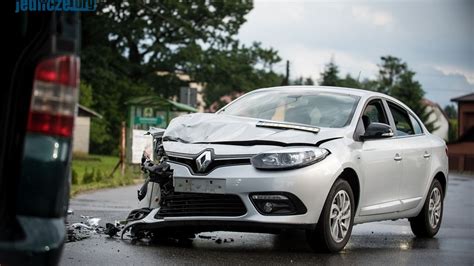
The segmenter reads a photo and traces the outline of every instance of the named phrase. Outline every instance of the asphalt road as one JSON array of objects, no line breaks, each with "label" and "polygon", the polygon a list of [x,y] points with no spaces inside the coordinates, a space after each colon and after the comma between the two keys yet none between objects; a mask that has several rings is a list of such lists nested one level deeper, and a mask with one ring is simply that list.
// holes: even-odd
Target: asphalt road
[{"label": "asphalt road", "polygon": [[[287,232],[278,235],[225,232],[216,232],[202,233],[191,242],[159,244],[136,243],[132,244],[130,240],[121,240],[99,234],[95,234],[81,241],[66,243],[60,265],[147,265],[180,264],[257,264],[261,265],[274,264],[312,264],[415,265],[474,265],[474,201],[472,193],[474,192],[474,177],[451,175],[449,183],[442,226],[437,236],[432,239],[418,239],[412,234],[407,219],[358,225],[354,227],[352,237],[344,250],[337,254],[314,254],[305,243],[304,234],[299,232]],[[81,195],[71,201],[71,207],[75,212],[70,221],[81,221],[80,214],[101,218],[101,225],[116,220],[123,220],[131,209],[136,207],[136,186],[115,189],[103,190]]]}]

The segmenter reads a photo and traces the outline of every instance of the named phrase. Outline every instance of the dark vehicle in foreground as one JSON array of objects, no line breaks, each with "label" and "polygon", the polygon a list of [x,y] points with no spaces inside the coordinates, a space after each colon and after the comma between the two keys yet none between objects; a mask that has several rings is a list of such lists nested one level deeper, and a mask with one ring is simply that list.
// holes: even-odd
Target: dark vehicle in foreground
[{"label": "dark vehicle in foreground", "polygon": [[5,48],[6,57],[2,59],[3,69],[7,75],[0,93],[0,264],[37,265],[49,265],[58,263],[65,238],[65,218],[69,199],[72,135],[78,97],[79,73],[79,17],[77,13],[69,12],[25,12],[15,14],[11,12],[5,17],[12,34],[6,34]]}]

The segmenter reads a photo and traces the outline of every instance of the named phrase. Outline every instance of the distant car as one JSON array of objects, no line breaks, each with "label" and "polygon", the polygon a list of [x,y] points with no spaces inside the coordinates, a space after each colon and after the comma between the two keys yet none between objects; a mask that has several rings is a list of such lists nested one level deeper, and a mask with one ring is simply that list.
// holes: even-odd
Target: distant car
[{"label": "distant car", "polygon": [[448,162],[445,141],[429,133],[415,113],[400,101],[380,93],[355,89],[327,87],[282,87],[256,90],[236,99],[215,114],[191,114],[174,119],[164,133],[162,140],[164,150],[173,173],[172,189],[162,190],[158,207],[151,210],[143,219],[136,221],[135,227],[156,230],[166,228],[167,232],[189,230],[193,232],[225,230],[237,231],[266,232],[284,228],[306,229],[309,243],[316,251],[330,252],[341,251],[348,241],[354,224],[393,219],[409,218],[413,233],[420,237],[433,237],[440,228],[448,175]]}]

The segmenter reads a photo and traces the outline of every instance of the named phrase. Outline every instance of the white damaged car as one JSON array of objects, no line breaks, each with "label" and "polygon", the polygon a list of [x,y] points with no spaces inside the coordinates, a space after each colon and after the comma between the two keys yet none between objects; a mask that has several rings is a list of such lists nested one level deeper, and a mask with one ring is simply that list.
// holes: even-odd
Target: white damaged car
[{"label": "white damaged car", "polygon": [[433,237],[440,228],[443,212],[443,200],[446,193],[448,174],[448,161],[445,142],[428,132],[418,117],[403,103],[384,94],[348,88],[295,86],[261,89],[250,92],[232,102],[214,114],[192,114],[173,119],[168,128],[156,138],[159,162],[144,160],[144,168],[150,175],[146,185],[138,192],[145,208],[131,211],[127,225],[132,228],[132,235],[144,230],[152,232],[156,237],[210,231],[276,232],[282,228],[306,229],[309,245],[318,251],[331,252],[342,250],[350,238],[353,225],[375,221],[408,218],[414,235],[421,237]]}]

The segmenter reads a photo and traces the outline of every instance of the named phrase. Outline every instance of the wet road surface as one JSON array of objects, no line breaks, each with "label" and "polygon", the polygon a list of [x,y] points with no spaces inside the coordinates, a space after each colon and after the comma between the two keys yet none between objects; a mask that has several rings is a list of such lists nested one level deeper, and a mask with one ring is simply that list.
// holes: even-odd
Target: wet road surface
[{"label": "wet road surface", "polygon": [[[352,237],[344,250],[336,254],[314,254],[306,244],[304,234],[297,231],[288,231],[278,235],[225,232],[214,232],[202,233],[192,241],[181,243],[153,244],[141,243],[133,244],[128,240],[122,240],[94,233],[90,238],[75,242],[66,243],[60,265],[149,265],[178,264],[257,264],[261,265],[272,264],[315,264],[412,265],[474,265],[474,177],[454,175],[450,176],[445,205],[445,210],[441,229],[434,239],[418,239],[412,234],[407,220],[390,221],[358,225],[354,227]],[[71,208],[76,212],[69,218],[71,222],[83,221],[79,215],[93,216],[102,218],[101,225],[116,220],[123,220],[132,208],[136,208],[136,186],[122,188],[98,191],[81,195],[71,201]]]}]

